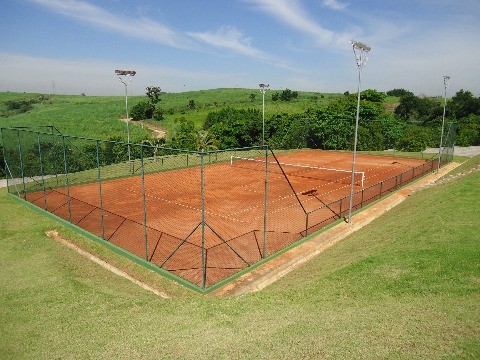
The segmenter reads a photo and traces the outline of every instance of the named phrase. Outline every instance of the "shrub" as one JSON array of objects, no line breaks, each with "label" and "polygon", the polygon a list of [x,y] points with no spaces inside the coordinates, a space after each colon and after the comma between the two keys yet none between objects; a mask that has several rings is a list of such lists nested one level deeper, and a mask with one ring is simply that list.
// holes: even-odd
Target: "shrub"
[{"label": "shrub", "polygon": [[153,119],[159,121],[164,119],[163,113],[164,115],[164,110],[160,107],[157,106],[153,112]]},{"label": "shrub", "polygon": [[132,107],[130,114],[133,120],[151,119],[153,115],[155,108],[154,104],[153,106],[150,101],[142,101]]}]

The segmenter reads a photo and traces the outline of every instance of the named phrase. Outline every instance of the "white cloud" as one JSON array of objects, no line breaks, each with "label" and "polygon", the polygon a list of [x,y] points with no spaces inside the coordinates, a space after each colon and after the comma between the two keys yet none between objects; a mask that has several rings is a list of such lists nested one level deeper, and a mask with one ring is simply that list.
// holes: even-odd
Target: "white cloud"
[{"label": "white cloud", "polygon": [[234,27],[230,26],[226,26],[221,28],[216,32],[189,32],[187,35],[213,46],[221,48],[225,48],[247,56],[261,59],[265,58],[265,54],[261,51],[251,46],[251,38],[247,37],[244,37],[242,33]]},{"label": "white cloud", "polygon": [[323,6],[335,10],[344,10],[348,5],[349,4],[338,2],[340,1],[334,0],[324,0],[323,2]]},{"label": "white cloud", "polygon": [[311,19],[301,5],[299,1],[295,0],[243,0],[254,5],[263,11],[285,23],[292,27],[315,36],[317,42],[324,44],[328,44],[336,37],[334,32],[324,28]]},{"label": "white cloud", "polygon": [[251,45],[252,39],[243,35],[244,34],[234,27],[230,26],[225,26],[214,32],[189,32],[186,34],[195,39],[206,43],[215,47],[228,49],[236,53],[269,63],[275,66],[285,68],[289,68],[286,62],[275,58],[256,48]]},{"label": "white cloud", "polygon": [[164,25],[145,18],[137,19],[115,15],[102,8],[84,1],[76,0],[30,0],[36,3],[52,10],[64,16],[75,19],[81,22],[88,23],[103,29],[124,35],[141,39],[155,42],[177,48],[187,48],[188,45],[184,37],[168,27]]}]

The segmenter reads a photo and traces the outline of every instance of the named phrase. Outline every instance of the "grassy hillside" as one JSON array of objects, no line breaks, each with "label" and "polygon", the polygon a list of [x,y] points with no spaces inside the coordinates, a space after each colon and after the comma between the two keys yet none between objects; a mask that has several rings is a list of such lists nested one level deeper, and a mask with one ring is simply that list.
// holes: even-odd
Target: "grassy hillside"
[{"label": "grassy hillside", "polygon": [[[480,217],[478,212],[480,175],[479,171],[416,193],[377,220],[261,292],[238,297],[214,298],[197,295],[111,253],[104,248],[20,204],[4,194],[0,195],[0,316],[0,354],[7,359],[42,358],[102,358],[131,359],[149,358],[182,359],[277,359],[281,358],[312,359],[365,358],[424,359],[475,359],[480,357],[480,252],[478,232]],[[175,297],[163,300],[116,276],[45,236],[45,230],[58,229],[63,236]],[[480,156],[467,161],[459,171],[466,174],[470,168],[480,166]]]},{"label": "grassy hillside", "polygon": [[[105,139],[111,136],[117,136],[126,137],[126,124],[118,119],[125,118],[125,98],[121,96],[96,96],[50,95],[47,100],[33,105],[33,110],[20,114],[7,117],[0,117],[0,126],[25,126],[54,125],[61,131],[67,134]],[[176,119],[182,117],[194,121],[197,126],[201,126],[209,112],[229,106],[237,108],[251,108],[262,109],[262,95],[258,89],[216,89],[201,91],[163,94],[159,105],[165,110],[165,120],[160,122],[154,120],[149,122],[158,126],[170,129]],[[301,92],[298,98],[288,102],[271,102],[271,96],[275,89],[267,92],[265,97],[266,105],[265,110],[267,115],[274,113],[289,113],[302,112],[309,108],[316,107],[342,95],[338,94],[324,94]],[[0,112],[6,109],[4,102],[9,100],[38,99],[41,94],[5,93],[0,93]],[[133,122],[135,126],[131,126],[131,135],[133,139],[141,139],[151,131]],[[148,99],[144,96],[132,96],[128,98],[130,108],[139,102]],[[191,99],[195,104],[195,109],[189,109],[188,104]],[[252,101],[250,94],[255,95]]]},{"label": "grassy hillside", "polygon": [[[71,135],[90,137],[105,139],[111,136],[120,136],[126,138],[126,123],[119,120],[125,117],[125,97],[95,97],[83,96],[56,95],[48,96],[48,100],[42,101],[33,105],[33,109],[27,112],[7,117],[0,117],[0,127],[17,126],[31,126],[52,125],[56,127],[62,132]],[[0,110],[5,110],[4,102],[8,100],[35,99],[40,98],[39,94],[0,93],[0,103],[4,108]],[[149,131],[138,126],[131,126],[131,138],[141,138],[148,135]],[[131,102],[135,104],[135,99]]]}]

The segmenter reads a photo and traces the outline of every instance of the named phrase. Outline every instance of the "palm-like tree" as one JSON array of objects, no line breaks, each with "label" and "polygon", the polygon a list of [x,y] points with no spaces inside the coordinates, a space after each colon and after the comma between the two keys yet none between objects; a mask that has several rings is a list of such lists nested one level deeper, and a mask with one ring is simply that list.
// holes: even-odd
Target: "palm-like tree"
[{"label": "palm-like tree", "polygon": [[201,151],[216,150],[218,149],[219,142],[218,141],[213,134],[212,134],[205,130],[198,130],[195,135],[196,137],[196,145],[197,151]]}]

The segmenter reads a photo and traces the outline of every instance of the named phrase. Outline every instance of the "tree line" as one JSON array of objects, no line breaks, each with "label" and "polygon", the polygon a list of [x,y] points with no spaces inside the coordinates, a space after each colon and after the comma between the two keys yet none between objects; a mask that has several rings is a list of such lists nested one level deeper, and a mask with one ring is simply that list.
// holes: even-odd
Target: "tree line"
[{"label": "tree line", "polygon": [[[268,145],[275,149],[314,148],[333,150],[353,150],[357,95],[347,93],[326,105],[293,114],[279,113],[265,117],[265,134],[263,134],[262,113],[257,109],[240,109],[229,107],[210,112],[201,128],[197,129],[192,121],[181,118],[176,119],[174,129],[168,141],[164,139],[144,139],[143,143],[163,148],[174,148],[201,151],[244,147],[261,145],[264,136]],[[361,92],[357,150],[377,150],[396,149],[402,151],[422,151],[428,147],[438,147],[442,125],[443,111],[443,98],[416,97],[412,92],[402,89],[395,89],[385,93],[370,89]],[[456,146],[480,146],[480,98],[474,97],[470,91],[459,90],[447,103],[445,108],[446,132],[452,122],[456,125]],[[127,147],[120,138],[110,138],[111,142],[103,142],[100,162],[105,165],[128,160]],[[87,145],[79,151],[85,154],[80,162],[76,156],[65,155],[71,170],[78,171],[94,167],[96,163],[96,148]],[[153,112],[139,115],[152,118],[160,98],[160,88],[148,87],[147,92],[148,100],[142,105]],[[393,112],[387,112],[383,104],[387,95],[399,97],[399,103]],[[279,100],[289,101],[292,91],[286,91],[284,96],[275,95]],[[45,156],[61,153],[60,149],[51,148]],[[5,164],[1,160],[0,175],[5,177]],[[146,152],[159,151],[154,147]],[[12,104],[19,108],[25,104]],[[36,150],[31,148],[32,157]]]},{"label": "tree line", "polygon": [[[443,115],[443,99],[419,97],[404,89],[395,89],[386,93],[370,89],[361,92],[357,150],[379,150],[396,149],[402,151],[422,151],[429,147],[439,147]],[[271,115],[265,118],[265,140],[271,147],[286,149],[308,147],[332,150],[352,150],[357,102],[357,95],[345,93],[343,97],[324,106],[310,109],[302,113],[290,114],[282,113]],[[176,125],[169,146],[204,151],[206,147],[224,149],[262,144],[263,133],[262,114],[258,109],[239,109],[228,107],[209,113],[201,129],[197,131],[192,122],[181,118],[176,120]],[[445,134],[452,123],[456,125],[457,136],[455,145],[460,146],[471,146],[480,145],[480,98],[475,98],[471,92],[460,90],[446,103],[445,124]],[[383,104],[387,95],[401,97],[393,113],[387,112]],[[198,141],[198,131],[202,132],[203,139],[209,139],[207,144]]]}]

